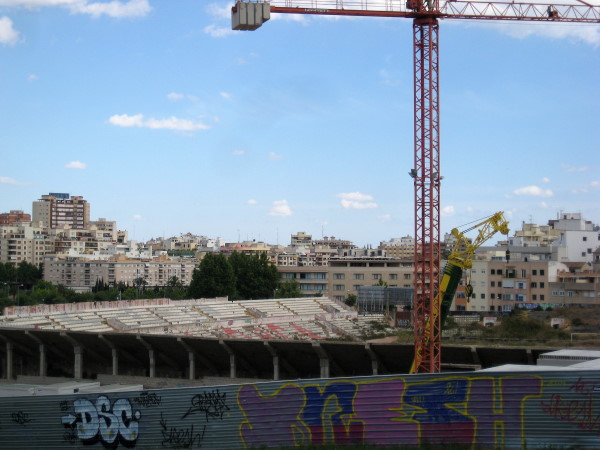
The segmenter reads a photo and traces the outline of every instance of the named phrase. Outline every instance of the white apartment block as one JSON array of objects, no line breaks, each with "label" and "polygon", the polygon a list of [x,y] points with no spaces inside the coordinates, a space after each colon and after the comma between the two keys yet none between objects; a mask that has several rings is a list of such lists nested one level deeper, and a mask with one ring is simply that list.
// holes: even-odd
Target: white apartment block
[{"label": "white apartment block", "polygon": [[144,279],[146,286],[165,286],[174,276],[185,286],[190,284],[196,263],[191,261],[181,260],[174,260],[164,257],[150,260],[130,259],[120,255],[107,260],[93,260],[87,259],[52,256],[46,258],[44,262],[44,280],[57,285],[62,285],[78,291],[90,291],[99,280],[111,285],[123,283],[133,286],[138,278]]},{"label": "white apartment block", "polygon": [[0,262],[5,263],[13,263],[16,265],[23,261],[39,266],[43,262],[46,255],[54,253],[54,237],[49,235],[47,228],[38,225],[34,225],[30,222],[24,222],[11,225],[6,225],[0,226]]},{"label": "white apartment block", "polygon": [[370,258],[352,257],[331,258],[328,266],[278,267],[283,280],[294,280],[298,282],[303,295],[316,295],[321,294],[343,301],[350,294],[358,295],[358,287],[363,286],[371,286],[379,284],[381,280],[391,287],[412,287],[414,266],[411,262],[394,258],[374,257]]}]

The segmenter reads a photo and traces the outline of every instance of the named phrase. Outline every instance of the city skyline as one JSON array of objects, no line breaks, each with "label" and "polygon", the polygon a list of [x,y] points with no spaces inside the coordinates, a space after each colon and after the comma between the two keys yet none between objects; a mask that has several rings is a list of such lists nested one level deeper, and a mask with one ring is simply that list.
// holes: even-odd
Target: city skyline
[{"label": "city skyline", "polygon": [[[0,0],[0,47],[3,138],[0,147],[0,212],[21,209],[31,214],[31,203],[51,191],[83,196],[91,205],[91,219],[111,219],[138,241],[190,232],[234,242],[245,239],[286,244],[290,235],[303,230],[316,238],[333,235],[361,246],[413,234],[413,185],[408,173],[412,166],[412,21],[400,19],[353,19],[276,15],[257,32],[230,31],[230,1],[178,2],[135,0],[127,2]],[[599,116],[599,25],[531,24],[485,24],[442,20],[440,30],[442,198],[442,232],[502,210],[512,223],[511,232],[524,221],[545,224],[560,211],[578,213],[595,224],[600,223],[598,138],[594,127]]]}]

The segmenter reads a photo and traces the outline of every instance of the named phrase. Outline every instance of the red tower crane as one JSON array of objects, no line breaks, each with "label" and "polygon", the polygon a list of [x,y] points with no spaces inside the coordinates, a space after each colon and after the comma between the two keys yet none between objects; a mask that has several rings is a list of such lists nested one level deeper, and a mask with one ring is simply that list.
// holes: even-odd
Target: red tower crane
[{"label": "red tower crane", "polygon": [[440,281],[440,181],[439,110],[439,83],[438,35],[440,19],[466,19],[520,21],[591,23],[600,23],[600,7],[581,0],[543,0],[539,3],[533,2],[458,0],[282,0],[246,2],[239,0],[232,9],[232,28],[238,30],[255,30],[271,17],[272,13],[412,18],[413,22],[414,74],[414,168],[409,171],[414,181],[415,227],[414,328],[416,372],[439,372],[441,364],[441,343],[440,306],[436,300]]}]

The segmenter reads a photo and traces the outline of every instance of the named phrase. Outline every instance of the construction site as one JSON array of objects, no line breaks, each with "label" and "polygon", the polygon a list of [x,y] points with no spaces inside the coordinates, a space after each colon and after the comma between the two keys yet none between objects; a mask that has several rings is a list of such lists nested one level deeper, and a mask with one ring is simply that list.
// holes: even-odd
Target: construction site
[{"label": "construction site", "polygon": [[[476,249],[497,233],[508,236],[509,224],[502,212],[496,212],[462,230],[452,229],[455,244],[442,268],[440,196],[443,177],[451,180],[455,174],[440,173],[438,32],[441,19],[587,23],[600,23],[600,7],[576,0],[567,4],[470,1],[465,2],[300,0],[275,1],[237,1],[231,10],[233,30],[257,31],[276,14],[287,14],[399,18],[413,21],[414,77],[414,165],[408,173],[414,183],[415,273],[410,315],[413,342],[406,344],[368,339],[376,329],[394,336],[396,323],[384,314],[362,314],[342,302],[325,297],[232,301],[225,298],[172,301],[165,299],[17,307],[0,318],[0,393],[0,440],[6,448],[86,448],[90,446],[141,448],[263,448],[367,445],[404,448],[456,445],[468,448],[600,448],[600,351],[592,349],[489,345],[442,345],[442,336],[457,289],[471,267]],[[473,289],[467,281],[464,290],[468,300]]]}]

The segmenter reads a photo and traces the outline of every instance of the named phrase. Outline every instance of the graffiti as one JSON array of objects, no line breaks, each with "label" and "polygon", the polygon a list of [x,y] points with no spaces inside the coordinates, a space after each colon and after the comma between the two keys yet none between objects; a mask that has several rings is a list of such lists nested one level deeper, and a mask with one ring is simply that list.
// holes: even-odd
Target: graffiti
[{"label": "graffiti", "polygon": [[137,404],[143,407],[148,408],[159,406],[161,405],[161,397],[156,395],[155,393],[141,392],[139,396],[133,399]]},{"label": "graffiti", "polygon": [[563,422],[570,423],[576,425],[579,429],[595,433],[600,437],[600,414],[594,413],[594,404],[592,395],[596,390],[597,386],[594,382],[586,381],[580,378],[567,389],[574,394],[579,394],[579,398],[574,398],[571,396],[565,398],[559,393],[552,393],[548,402],[542,401],[541,406],[544,413]]},{"label": "graffiti", "polygon": [[206,429],[206,425],[203,426],[202,431],[198,432],[195,432],[193,423],[189,428],[170,426],[168,425],[161,411],[161,421],[160,419],[161,433],[163,438],[162,443],[163,446],[167,445],[173,448],[193,448],[194,446],[201,447],[204,437]]},{"label": "graffiti", "polygon": [[99,396],[94,403],[86,399],[78,399],[73,401],[73,407],[74,413],[65,415],[61,419],[63,426],[72,430],[76,428],[76,436],[85,444],[94,444],[101,441],[104,445],[116,446],[120,443],[126,446],[134,445],[138,437],[138,423],[141,417],[140,410],[134,412],[128,399],[118,399],[111,406],[111,401],[105,396]]},{"label": "graffiti", "polygon": [[225,412],[231,410],[226,404],[226,393],[220,393],[218,389],[210,392],[205,392],[195,395],[191,400],[191,405],[187,411],[182,417],[182,419],[186,418],[189,415],[197,412],[204,413],[207,423],[211,418],[222,420]]},{"label": "graffiti", "polygon": [[[292,445],[333,443],[337,445],[363,444],[386,445],[409,445],[453,443],[471,445],[495,444],[501,446],[508,443],[520,445],[524,442],[523,411],[527,400],[541,393],[541,380],[534,376],[519,376],[500,379],[459,377],[445,378],[410,384],[401,379],[390,379],[374,382],[334,381],[324,386],[287,384],[274,394],[263,396],[255,386],[242,386],[238,392],[238,402],[245,418],[239,428],[241,438],[246,446]],[[285,402],[285,408],[281,408],[281,402]]]},{"label": "graffiti", "polygon": [[64,412],[70,410],[70,405],[68,401],[61,401],[59,405],[60,409],[60,411]]},{"label": "graffiti", "polygon": [[[350,421],[346,418],[353,416],[353,400],[357,389],[355,384],[350,382],[341,382],[327,385],[324,390],[317,386],[307,386],[303,389],[307,399],[307,403],[302,414],[302,419],[311,432],[311,445],[321,445],[324,441],[326,423],[331,424],[331,430],[334,437],[334,443],[341,445],[357,444],[361,442],[364,428],[362,422]],[[325,416],[326,402],[337,401],[337,408],[335,412]]]},{"label": "graffiti", "polygon": [[19,411],[15,413],[11,413],[12,421],[20,425],[24,425],[30,422],[31,422],[32,419],[30,418],[28,413],[21,411]]}]

